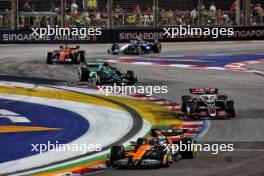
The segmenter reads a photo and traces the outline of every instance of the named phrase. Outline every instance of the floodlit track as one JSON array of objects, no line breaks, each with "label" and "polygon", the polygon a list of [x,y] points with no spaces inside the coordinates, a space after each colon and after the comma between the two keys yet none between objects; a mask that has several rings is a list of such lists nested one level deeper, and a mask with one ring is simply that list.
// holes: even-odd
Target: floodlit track
[{"label": "floodlit track", "polygon": [[[217,142],[230,143],[234,143],[236,151],[232,152],[226,152],[213,155],[207,152],[200,152],[195,160],[183,160],[175,164],[171,167],[157,170],[139,170],[135,169],[129,170],[108,170],[96,175],[113,175],[117,176],[130,175],[161,175],[172,176],[181,174],[185,176],[200,175],[216,176],[243,175],[264,175],[263,165],[259,164],[264,162],[264,151],[258,149],[263,149],[264,145],[264,111],[263,107],[264,101],[264,83],[263,76],[255,73],[250,73],[216,70],[177,68],[158,67],[125,64],[117,66],[121,68],[134,70],[139,78],[139,84],[144,85],[167,85],[169,90],[168,94],[157,95],[168,99],[180,101],[181,95],[187,94],[190,87],[216,87],[220,89],[221,94],[227,94],[230,98],[235,100],[237,108],[238,114],[237,118],[229,120],[211,120],[211,126],[208,132],[198,141],[212,143]],[[49,78],[73,81],[77,81],[76,66],[68,65],[46,65],[44,61],[47,52],[58,45],[4,45],[0,47],[0,73],[22,77]],[[205,54],[242,52],[263,53],[264,43],[260,42],[253,43],[243,42],[236,43],[230,42],[222,43],[204,43],[194,44],[190,43],[176,44],[164,44],[162,55],[173,54]],[[87,58],[93,60],[98,58],[107,59],[113,58],[105,53],[109,45],[81,45],[86,51]],[[255,69],[263,69],[263,64],[245,66]]]}]

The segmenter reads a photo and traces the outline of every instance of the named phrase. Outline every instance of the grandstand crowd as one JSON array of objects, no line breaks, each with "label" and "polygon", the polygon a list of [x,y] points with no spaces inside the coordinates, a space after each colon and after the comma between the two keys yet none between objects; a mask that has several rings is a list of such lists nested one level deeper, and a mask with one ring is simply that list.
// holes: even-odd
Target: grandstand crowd
[{"label": "grandstand crowd", "polygon": [[[18,0],[18,27],[21,29],[26,29],[32,27],[45,27],[48,25],[54,26],[63,24],[68,27],[79,27],[83,26],[88,27],[98,26],[103,27],[153,27],[153,25],[160,26],[192,25],[195,26],[199,25],[208,26],[231,26],[236,25],[236,1],[222,0],[204,0],[202,5],[198,7],[198,1],[194,0],[157,0],[157,4],[153,4],[154,0],[135,0],[131,1],[119,0],[113,0],[113,4],[109,4],[107,0],[66,0],[65,6],[61,6],[61,0]],[[251,12],[250,17],[251,21],[251,25],[264,25],[264,0],[251,0]],[[0,1],[0,28],[11,26],[11,15],[16,12],[11,10],[11,1]],[[94,6],[90,8],[85,7],[84,2],[92,1]],[[62,8],[64,8],[65,18],[65,23],[62,23]],[[243,19],[242,8],[241,10],[241,22]]]}]

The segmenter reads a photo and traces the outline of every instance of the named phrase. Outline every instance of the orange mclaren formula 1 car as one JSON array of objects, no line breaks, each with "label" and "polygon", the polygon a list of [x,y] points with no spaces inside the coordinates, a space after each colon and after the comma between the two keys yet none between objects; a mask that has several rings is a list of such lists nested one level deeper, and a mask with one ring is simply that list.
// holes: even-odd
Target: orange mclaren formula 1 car
[{"label": "orange mclaren formula 1 car", "polygon": [[81,62],[85,62],[85,51],[81,50],[80,51],[80,46],[73,47],[69,47],[66,45],[64,46],[60,46],[59,50],[55,50],[51,52],[48,52],[47,55],[46,63],[48,64],[59,63],[63,63],[78,64]]},{"label": "orange mclaren formula 1 car", "polygon": [[107,162],[108,166],[115,168],[141,167],[169,167],[172,163],[181,159],[181,158],[186,159],[193,159],[196,154],[195,148],[191,147],[191,150],[187,150],[181,151],[175,146],[179,146],[180,143],[185,145],[190,144],[194,145],[196,143],[194,139],[190,138],[189,137],[186,130],[178,129],[166,129],[162,130],[158,129],[153,129],[150,136],[142,138],[138,138],[136,142],[131,142],[131,147],[126,151],[123,145],[113,146],[111,149],[109,159]]}]

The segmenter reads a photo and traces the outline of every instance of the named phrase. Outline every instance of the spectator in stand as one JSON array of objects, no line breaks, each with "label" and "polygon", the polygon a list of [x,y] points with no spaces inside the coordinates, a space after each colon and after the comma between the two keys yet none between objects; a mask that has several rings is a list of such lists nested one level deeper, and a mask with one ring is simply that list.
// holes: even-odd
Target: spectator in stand
[{"label": "spectator in stand", "polygon": [[194,25],[195,25],[198,19],[198,11],[196,9],[196,8],[192,10],[191,13],[191,21],[192,19],[191,24]]},{"label": "spectator in stand", "polygon": [[76,2],[76,0],[73,0],[71,4],[71,14],[74,15],[78,14],[78,6]]},{"label": "spectator in stand", "polygon": [[102,25],[107,26],[108,24],[108,19],[107,8],[103,8],[101,16]]},{"label": "spectator in stand", "polygon": [[28,1],[24,1],[26,2],[24,3],[22,8],[24,12],[25,10],[25,12],[28,11],[32,11],[32,7],[30,5]]},{"label": "spectator in stand", "polygon": [[170,26],[171,24],[171,22],[174,21],[174,15],[172,11],[173,10],[168,10],[167,15],[167,20],[168,18],[167,22]]},{"label": "spectator in stand", "polygon": [[210,6],[209,11],[213,14],[217,13],[216,12],[216,7],[213,2]]},{"label": "spectator in stand", "polygon": [[166,18],[166,14],[165,9],[161,9],[160,14],[161,25],[164,25]]},{"label": "spectator in stand", "polygon": [[233,13],[236,13],[236,0],[235,0],[230,7],[230,11]]},{"label": "spectator in stand", "polygon": [[231,14],[230,17],[233,22],[237,21],[236,20],[236,0],[235,0],[230,7]]},{"label": "spectator in stand", "polygon": [[208,13],[207,9],[203,9],[205,10],[202,10],[201,18],[202,24],[208,24],[208,17],[209,13]]},{"label": "spectator in stand", "polygon": [[216,5],[215,7],[214,3],[212,3],[209,8],[209,11],[208,18],[209,16],[208,23],[213,24],[217,23],[216,22]]},{"label": "spectator in stand", "polygon": [[52,3],[51,1],[51,6],[50,11],[52,12],[56,12],[56,8],[53,1]]},{"label": "spectator in stand", "polygon": [[216,14],[217,18],[217,24],[219,25],[223,25],[224,23],[224,12],[220,9],[219,8]]},{"label": "spectator in stand", "polygon": [[152,10],[148,4],[145,11],[147,14],[151,14],[152,12]]},{"label": "spectator in stand", "polygon": [[43,16],[40,22],[40,27],[42,28],[46,28],[47,26],[46,27],[47,23],[47,20],[45,16]]},{"label": "spectator in stand", "polygon": [[264,22],[262,20],[263,15],[264,11],[263,13],[263,8],[262,8],[260,3],[259,3],[255,5],[254,10],[256,14],[256,23],[260,24],[260,23]]},{"label": "spectator in stand", "polygon": [[139,4],[136,4],[134,8],[134,13],[139,14],[141,13],[141,8]]},{"label": "spectator in stand", "polygon": [[124,9],[120,7],[120,6],[118,3],[114,9],[114,14],[115,12],[114,17],[114,24],[118,26],[122,24],[123,22],[123,15],[122,17],[123,14],[121,13],[124,13]]},{"label": "spectator in stand", "polygon": [[117,4],[114,10],[114,13],[123,13],[124,12],[123,8],[119,7],[121,6]]}]

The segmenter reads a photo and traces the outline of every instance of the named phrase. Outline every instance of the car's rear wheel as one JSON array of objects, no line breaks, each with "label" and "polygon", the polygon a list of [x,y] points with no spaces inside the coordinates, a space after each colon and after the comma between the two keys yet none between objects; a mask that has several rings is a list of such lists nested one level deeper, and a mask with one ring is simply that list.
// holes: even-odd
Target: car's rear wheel
[{"label": "car's rear wheel", "polygon": [[185,113],[186,113],[186,108],[187,102],[191,100],[192,97],[188,95],[183,95],[182,98],[182,102],[181,111]]},{"label": "car's rear wheel", "polygon": [[85,51],[81,50],[79,52],[80,58],[80,62],[85,62]]},{"label": "car's rear wheel", "polygon": [[53,63],[52,56],[53,58],[53,53],[52,52],[48,52],[47,55],[46,63],[48,64],[52,64]]},{"label": "car's rear wheel", "polygon": [[111,148],[110,155],[110,165],[111,165],[116,161],[122,159],[126,158],[125,157],[124,148],[123,146],[114,146]]},{"label": "car's rear wheel", "polygon": [[80,57],[79,53],[74,53],[73,56],[73,63],[76,64],[80,64]]},{"label": "car's rear wheel", "polygon": [[131,82],[133,85],[136,81],[135,77],[134,72],[129,70],[128,72],[127,70],[127,78],[130,82],[131,80]]},{"label": "car's rear wheel", "polygon": [[171,155],[170,157],[168,154],[167,154],[165,146],[161,146],[163,145],[159,146],[158,145],[157,152],[157,161],[158,159],[161,163],[161,167],[169,167],[171,165],[172,161]]},{"label": "car's rear wheel", "polygon": [[229,100],[227,101],[226,102],[226,111],[229,115],[227,116],[230,118],[234,118],[236,115],[235,107],[234,102],[233,100]]},{"label": "car's rear wheel", "polygon": [[111,53],[114,54],[118,54],[117,50],[119,50],[119,45],[117,43],[113,43],[115,44],[112,44],[111,49]]},{"label": "car's rear wheel", "polygon": [[[194,139],[190,138],[186,138],[182,139],[182,145],[188,146],[188,149],[184,150],[185,151],[180,151],[181,153],[181,157],[184,159],[192,159],[196,156],[197,152],[196,145],[196,141]],[[188,150],[189,149],[191,150]]]},{"label": "car's rear wheel", "polygon": [[141,55],[142,53],[142,49],[140,45],[136,45],[135,48],[136,46],[135,50],[136,48],[136,53],[137,55]]},{"label": "car's rear wheel", "polygon": [[97,73],[95,74],[97,74],[95,82],[96,85],[99,85],[103,83],[104,81],[104,75],[102,71],[97,71]]},{"label": "car's rear wheel", "polygon": [[160,53],[162,49],[162,47],[160,43],[154,43],[154,45],[152,47],[153,52],[156,53]]},{"label": "car's rear wheel", "polygon": [[194,117],[193,114],[196,113],[196,102],[194,101],[188,101],[186,104],[186,111],[185,109],[187,117],[189,118],[193,118]]},{"label": "car's rear wheel", "polygon": [[82,67],[78,69],[78,74],[80,82],[81,81],[88,81],[89,77],[89,73],[90,75],[88,68]]}]

